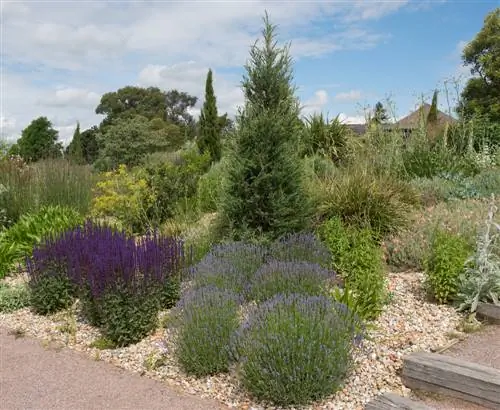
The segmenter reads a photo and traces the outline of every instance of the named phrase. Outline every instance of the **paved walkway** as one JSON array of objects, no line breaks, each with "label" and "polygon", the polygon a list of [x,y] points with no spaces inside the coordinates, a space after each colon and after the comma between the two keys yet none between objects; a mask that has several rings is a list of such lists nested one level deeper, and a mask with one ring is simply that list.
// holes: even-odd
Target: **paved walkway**
[{"label": "paved walkway", "polygon": [[218,403],[181,393],[157,381],[127,372],[107,363],[90,359],[77,352],[66,349],[56,350],[44,348],[37,340],[25,337],[16,339],[6,329],[0,328],[0,410],[34,409],[43,410],[62,409],[67,410],[130,409],[139,410],[144,409],[193,410],[224,409]]}]

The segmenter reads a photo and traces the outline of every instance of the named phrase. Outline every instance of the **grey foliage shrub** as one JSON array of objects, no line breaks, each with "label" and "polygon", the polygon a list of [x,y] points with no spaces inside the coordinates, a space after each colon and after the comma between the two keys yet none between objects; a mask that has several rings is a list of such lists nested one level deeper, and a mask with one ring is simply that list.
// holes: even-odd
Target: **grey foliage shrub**
[{"label": "grey foliage shrub", "polygon": [[179,331],[177,339],[176,354],[178,360],[185,372],[197,376],[203,376],[228,371],[231,360],[231,353],[229,347],[230,341],[239,325],[239,312],[240,298],[234,293],[211,286],[207,286],[187,293],[179,302],[177,307],[178,311]]},{"label": "grey foliage shrub", "polygon": [[345,306],[333,304],[327,297],[309,296],[295,294],[290,296],[278,295],[263,304],[242,326],[232,341],[234,356],[240,360],[239,372],[243,384],[254,397],[282,406],[307,404],[336,392],[351,368],[352,363],[352,352],[357,335],[355,325],[347,314]]}]

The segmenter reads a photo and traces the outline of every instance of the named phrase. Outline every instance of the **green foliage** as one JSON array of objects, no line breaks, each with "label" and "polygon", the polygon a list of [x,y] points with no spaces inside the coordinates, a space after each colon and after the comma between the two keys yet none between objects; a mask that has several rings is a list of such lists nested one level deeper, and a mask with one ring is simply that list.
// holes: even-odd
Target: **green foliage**
[{"label": "green foliage", "polygon": [[207,74],[205,90],[205,101],[200,115],[199,124],[199,128],[200,134],[197,140],[197,143],[200,153],[209,152],[212,163],[220,160],[221,156],[221,149],[220,122],[217,110],[216,99],[213,87],[212,70],[210,69]]},{"label": "green foliage", "polygon": [[73,138],[71,142],[68,147],[68,154],[71,161],[77,164],[82,164],[86,163],[84,156],[83,149],[82,140],[80,130],[80,125],[78,122],[74,133]]},{"label": "green foliage", "polygon": [[188,208],[190,202],[195,203],[195,198],[199,179],[207,170],[210,164],[210,159],[209,152],[201,155],[194,148],[190,148],[181,152],[179,159],[173,163],[169,162],[156,166],[148,166],[146,169],[146,178],[149,191],[154,197],[154,203],[148,210],[148,214],[149,218],[161,222],[173,217],[180,208]]},{"label": "green foliage", "polygon": [[386,239],[384,243],[387,261],[391,266],[404,269],[424,270],[424,258],[429,253],[430,245],[436,229],[445,230],[453,234],[465,238],[471,247],[475,244],[477,230],[487,216],[483,200],[456,200],[447,202],[441,202],[436,205],[417,210],[412,214],[408,228]]},{"label": "green foliage", "polygon": [[41,277],[36,280],[30,280],[29,284],[30,292],[30,304],[35,313],[43,315],[48,315],[67,308],[73,303],[75,294],[73,285],[67,275],[63,273],[55,266],[54,271]]},{"label": "green foliage", "polygon": [[3,191],[0,195],[0,209],[4,209],[5,217],[12,223],[17,221],[22,214],[29,213],[37,213],[41,207],[55,205],[73,208],[85,215],[90,208],[92,197],[92,190],[95,180],[90,167],[71,164],[65,160],[40,161],[34,164],[27,165],[18,157],[0,161],[0,183],[3,187]]},{"label": "green foliage", "polygon": [[116,171],[110,171],[103,174],[100,181],[96,184],[95,194],[91,211],[92,216],[99,219],[104,218],[110,218],[115,219],[130,232],[141,233],[145,232],[150,226],[151,222],[147,214],[148,209],[152,206],[155,200],[154,193],[150,192],[146,178],[142,177],[136,173],[128,172],[125,165],[120,165]]},{"label": "green foliage", "polygon": [[387,297],[382,250],[374,240],[372,232],[368,229],[357,229],[353,227],[346,227],[339,218],[330,218],[320,229],[320,233],[333,255],[333,268],[341,275],[356,301],[356,310],[363,319],[374,319],[380,314]]},{"label": "green foliage", "polygon": [[389,175],[377,175],[373,171],[358,165],[353,164],[335,175],[326,179],[316,181],[319,204],[317,214],[322,220],[339,216],[347,223],[363,227],[368,225],[376,235],[382,236],[392,232],[396,232],[407,224],[409,212],[418,201],[418,197],[408,184]]},{"label": "green foliage", "polygon": [[212,165],[208,172],[203,175],[201,175],[198,181],[196,199],[198,206],[199,212],[216,212],[222,196],[225,173],[227,165],[223,159],[217,163]]},{"label": "green foliage", "polygon": [[153,290],[146,287],[139,291],[136,289],[128,289],[127,286],[114,286],[113,289],[105,292],[98,302],[100,311],[101,323],[101,329],[103,336],[117,346],[127,346],[140,341],[154,330],[158,324],[158,298],[152,295]]},{"label": "green foliage", "polygon": [[168,146],[168,141],[162,132],[152,129],[151,124],[148,118],[139,115],[111,123],[106,128],[100,137],[102,146],[99,161],[96,166],[101,169],[115,169],[118,165],[123,164],[130,166],[134,166],[143,164],[147,154],[157,151],[167,150]]},{"label": "green foliage", "polygon": [[45,238],[52,237],[78,225],[83,222],[82,216],[76,211],[70,208],[55,206],[43,207],[38,213],[23,215],[16,224],[13,225],[0,235],[0,278],[4,277],[15,267],[16,263],[22,262],[24,258],[30,255],[34,246],[39,243]]},{"label": "green foliage", "polygon": [[322,114],[313,114],[306,122],[302,144],[304,145],[302,149],[306,155],[317,154],[330,159],[335,162],[344,161],[347,159],[350,153],[350,139],[353,137],[352,132],[344,123],[343,125],[338,116],[331,120],[325,119]]},{"label": "green foliage", "polygon": [[0,283],[0,312],[12,312],[29,306],[30,302],[30,294],[28,289],[24,284],[16,285],[9,285]]},{"label": "green foliage", "polygon": [[45,117],[39,117],[31,122],[22,132],[21,138],[16,142],[19,150],[19,155],[26,161],[35,162],[41,159],[62,157],[62,147],[61,143],[57,143],[58,133],[53,127],[51,122]]},{"label": "green foliage", "polygon": [[263,43],[260,48],[258,42],[251,48],[249,61],[243,83],[243,89],[245,96],[245,105],[237,120],[238,128],[235,145],[232,152],[227,181],[227,187],[222,202],[222,219],[235,239],[262,235],[273,238],[304,228],[308,221],[309,206],[307,197],[302,185],[302,170],[297,151],[299,119],[299,105],[291,83],[293,75],[291,58],[287,47],[279,49],[275,42],[275,28],[266,17],[263,32]]},{"label": "green foliage", "polygon": [[130,86],[126,86],[114,92],[105,93],[101,98],[100,102],[96,109],[96,114],[100,114],[106,117],[102,124],[106,125],[118,119],[130,118],[136,116],[142,116],[150,120],[154,118],[164,118],[166,108],[165,93],[156,87],[145,88]]},{"label": "green foliage", "polygon": [[177,340],[177,347],[175,352],[180,363],[185,372],[197,376],[204,376],[228,371],[230,362],[230,351],[229,346],[231,338],[239,325],[239,306],[237,296],[229,292],[209,287],[204,287],[184,296],[179,306],[179,332]]},{"label": "green foliage", "polygon": [[389,119],[389,115],[388,117],[387,111],[381,102],[379,100],[374,107],[373,116],[371,119],[371,123],[378,125],[385,124]]},{"label": "green foliage", "polygon": [[467,241],[459,236],[451,234],[448,232],[437,230],[433,238],[428,255],[425,260],[426,286],[430,294],[440,303],[445,303],[453,301],[457,294],[459,276],[463,272],[465,263],[470,253],[471,249]]},{"label": "green foliage", "polygon": [[500,304],[500,225],[495,222],[495,216],[498,209],[493,199],[489,207],[488,217],[482,232],[478,235],[475,254],[467,260],[465,271],[459,276],[459,288],[457,298],[460,310],[469,309],[472,313],[476,310],[478,303],[481,302]]},{"label": "green foliage", "polygon": [[279,406],[302,405],[324,398],[338,390],[352,366],[352,349],[355,327],[342,306],[334,305],[326,298],[295,295],[285,297],[280,294],[260,307],[243,326],[236,344],[237,355],[243,359],[239,370],[243,384],[253,396]]},{"label": "green foliage", "polygon": [[471,66],[471,73],[477,75],[469,79],[465,87],[462,91],[460,105],[458,110],[461,115],[469,118],[478,115],[487,115],[492,122],[500,122],[500,25],[500,8],[496,8],[486,16],[483,27],[473,40],[464,47],[462,58],[465,66]]}]

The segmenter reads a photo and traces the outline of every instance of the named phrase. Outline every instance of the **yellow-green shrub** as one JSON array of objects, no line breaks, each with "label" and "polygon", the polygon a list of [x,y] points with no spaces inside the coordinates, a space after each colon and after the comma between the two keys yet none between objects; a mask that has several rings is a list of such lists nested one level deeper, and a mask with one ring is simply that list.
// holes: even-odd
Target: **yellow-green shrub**
[{"label": "yellow-green shrub", "polygon": [[105,172],[102,176],[102,178],[97,184],[93,201],[91,215],[97,218],[105,218],[116,219],[119,223],[123,224],[125,229],[135,233],[144,231],[149,225],[149,221],[146,215],[146,210],[151,206],[154,201],[154,195],[149,192],[146,179],[142,178],[135,173],[127,171],[126,165],[120,165],[116,171]]}]

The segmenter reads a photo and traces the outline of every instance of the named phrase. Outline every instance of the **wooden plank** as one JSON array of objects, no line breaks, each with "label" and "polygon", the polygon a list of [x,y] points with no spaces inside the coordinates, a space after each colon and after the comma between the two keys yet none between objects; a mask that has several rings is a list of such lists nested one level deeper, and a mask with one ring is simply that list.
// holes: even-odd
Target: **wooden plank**
[{"label": "wooden plank", "polygon": [[407,387],[441,394],[454,397],[494,409],[500,409],[500,371],[493,368],[447,356],[433,353],[420,352],[408,355],[403,359],[402,380]]},{"label": "wooden plank", "polygon": [[500,325],[500,306],[498,305],[487,303],[479,303],[476,311],[478,318],[482,319],[492,324],[496,324]]},{"label": "wooden plank", "polygon": [[365,410],[391,410],[395,409],[406,410],[430,410],[432,409],[423,403],[412,400],[408,398],[403,397],[393,393],[385,393],[378,396],[365,405]]}]

